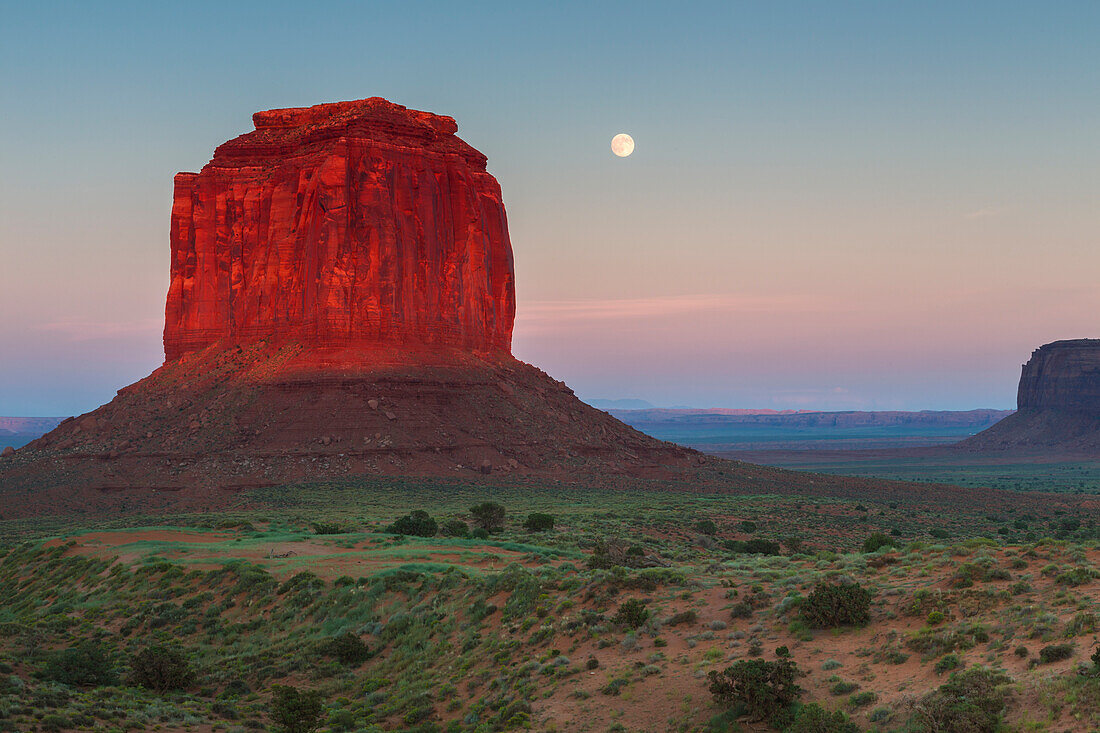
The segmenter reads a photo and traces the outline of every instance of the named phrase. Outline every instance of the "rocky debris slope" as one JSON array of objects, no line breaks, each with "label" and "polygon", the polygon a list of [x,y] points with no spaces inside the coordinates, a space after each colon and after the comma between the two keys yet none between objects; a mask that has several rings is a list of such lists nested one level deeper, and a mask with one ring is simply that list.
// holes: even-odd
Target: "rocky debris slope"
[{"label": "rocky debris slope", "polygon": [[207,349],[168,363],[147,378],[120,391],[112,403],[70,420],[0,463],[0,484],[9,499],[21,494],[61,505],[102,503],[106,494],[137,505],[164,491],[202,495],[270,485],[363,475],[449,476],[471,480],[486,476],[536,476],[580,479],[594,475],[666,478],[689,474],[692,469],[725,462],[644,435],[578,400],[566,385],[509,356],[481,357],[458,350],[320,349],[295,344],[272,347],[261,345]]},{"label": "rocky debris slope", "polygon": [[1018,409],[1016,413],[979,434],[959,444],[962,450],[1029,450],[1092,454],[1100,453],[1100,339],[1080,339],[1051,342],[1034,351],[1030,359],[1023,367],[1018,392]]}]

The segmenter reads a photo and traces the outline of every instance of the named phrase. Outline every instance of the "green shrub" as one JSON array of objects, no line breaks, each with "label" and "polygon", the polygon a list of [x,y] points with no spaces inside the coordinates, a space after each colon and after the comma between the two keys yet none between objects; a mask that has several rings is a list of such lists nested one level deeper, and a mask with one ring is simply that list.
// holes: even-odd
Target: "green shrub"
[{"label": "green shrub", "polygon": [[1028,657],[1030,652],[1026,646],[1020,645],[1015,648],[1014,653],[1017,657],[1024,658]]},{"label": "green shrub", "polygon": [[937,674],[941,674],[945,672],[955,670],[962,666],[962,661],[956,654],[947,654],[939,660],[936,663],[933,668]]},{"label": "green shrub", "polygon": [[426,512],[422,510],[415,510],[408,515],[402,517],[386,528],[386,533],[412,536],[429,537],[436,536],[438,529],[438,523]]},{"label": "green shrub", "polygon": [[43,674],[46,679],[74,686],[101,686],[117,684],[118,678],[109,648],[105,644],[95,641],[86,641],[69,648],[52,653],[47,660]]},{"label": "green shrub", "polygon": [[879,707],[872,711],[868,716],[868,721],[875,723],[885,723],[889,721],[892,716],[892,713],[890,709],[886,707]]},{"label": "green shrub", "polygon": [[1057,574],[1054,582],[1075,587],[1088,584],[1098,576],[1098,572],[1092,568],[1082,567],[1079,567]]},{"label": "green shrub", "polygon": [[847,625],[860,625],[869,623],[871,592],[854,583],[834,583],[824,582],[817,585],[801,607],[801,612],[806,625],[815,628],[828,628]]},{"label": "green shrub", "polygon": [[757,530],[757,524],[752,521],[746,520],[741,522],[740,522],[739,526],[742,531],[749,534],[755,533]]},{"label": "green shrub", "polygon": [[169,647],[155,644],[142,650],[131,658],[129,682],[133,685],[161,692],[184,689],[193,683],[193,675],[186,659],[179,650]]},{"label": "green shrub", "polygon": [[483,529],[488,533],[495,533],[503,530],[504,526],[506,511],[502,505],[494,502],[483,502],[470,508],[470,512],[474,523],[478,528]]},{"label": "green shrub", "polygon": [[781,542],[787,549],[790,554],[798,554],[803,550],[804,539],[796,535],[790,535],[782,539]]},{"label": "green shrub", "polygon": [[540,532],[553,530],[554,526],[554,516],[544,513],[530,513],[524,523],[524,529],[530,532]]},{"label": "green shrub", "polygon": [[830,711],[815,703],[807,703],[799,706],[789,727],[785,728],[785,733],[859,733],[859,727],[850,721],[847,715],[840,711]]},{"label": "green shrub", "polygon": [[923,733],[993,733],[998,729],[1005,704],[1005,695],[1001,687],[1010,681],[1007,677],[983,668],[973,668],[965,671],[953,673],[948,681],[932,692],[924,696],[917,705],[910,726],[913,730]]},{"label": "green shrub", "polygon": [[865,707],[872,704],[878,700],[878,695],[872,691],[863,691],[851,696],[849,699],[849,703],[853,708]]},{"label": "green shrub", "polygon": [[351,666],[356,666],[370,658],[371,653],[368,647],[359,636],[351,632],[346,632],[327,641],[322,647],[323,653],[333,657],[343,664]]},{"label": "green shrub", "polygon": [[845,695],[854,691],[860,686],[857,683],[849,681],[839,680],[830,686],[830,693],[835,696]]},{"label": "green shrub", "polygon": [[1072,644],[1065,643],[1063,644],[1050,645],[1040,649],[1039,654],[1039,661],[1043,664],[1047,664],[1071,658],[1073,655],[1074,648]]},{"label": "green shrub", "polygon": [[643,602],[637,599],[630,599],[621,603],[615,615],[611,620],[613,623],[621,625],[634,629],[640,627],[649,617],[650,613]]},{"label": "green shrub", "polygon": [[739,660],[722,672],[712,671],[707,675],[710,681],[709,690],[717,700],[730,704],[740,706],[752,720],[769,720],[794,701],[801,691],[796,683],[798,671],[794,662],[787,660],[770,662],[757,659]]},{"label": "green shrub", "polygon": [[628,679],[620,677],[610,680],[601,690],[602,694],[610,696],[617,696],[621,694],[622,688],[628,685],[630,681]]},{"label": "green shrub", "polygon": [[272,696],[269,715],[279,733],[312,733],[320,724],[322,706],[320,693],[316,690],[302,691],[290,686],[276,685],[272,688]]},{"label": "green shrub", "polygon": [[489,531],[481,527],[478,527],[470,532],[470,537],[474,539],[488,539],[489,535]]},{"label": "green shrub", "polygon": [[345,533],[347,530],[344,526],[338,523],[330,522],[313,522],[311,526],[315,533],[319,535],[332,535]]},{"label": "green shrub", "polygon": [[731,617],[735,619],[744,619],[751,618],[753,614],[753,608],[751,604],[743,601],[735,604],[730,608]]},{"label": "green shrub", "polygon": [[780,555],[781,550],[779,543],[757,538],[746,541],[728,540],[722,543],[724,548],[730,551],[740,554]]},{"label": "green shrub", "polygon": [[949,532],[943,529],[939,528],[934,528],[929,531],[929,535],[937,539],[947,539],[951,536]]},{"label": "green shrub", "polygon": [[938,625],[944,621],[945,617],[944,613],[938,610],[932,610],[927,617],[927,624],[930,626],[934,626]]},{"label": "green shrub", "polygon": [[676,613],[667,620],[666,625],[671,626],[675,626],[683,624],[693,624],[697,622],[697,615],[696,611],[692,609],[688,609],[688,610]]},{"label": "green shrub", "polygon": [[711,520],[706,519],[695,522],[694,529],[701,534],[710,536],[714,536],[717,532],[718,529],[716,524]]},{"label": "green shrub", "polygon": [[883,547],[892,547],[896,546],[896,541],[884,533],[879,532],[875,532],[866,539],[863,544],[863,553],[872,553],[877,551]]},{"label": "green shrub", "polygon": [[55,714],[48,714],[41,719],[42,729],[50,733],[59,733],[65,730],[70,729],[73,725],[72,721],[64,716]]},{"label": "green shrub", "polygon": [[467,537],[470,531],[467,522],[457,519],[445,521],[441,528],[441,532],[444,536],[457,537]]}]

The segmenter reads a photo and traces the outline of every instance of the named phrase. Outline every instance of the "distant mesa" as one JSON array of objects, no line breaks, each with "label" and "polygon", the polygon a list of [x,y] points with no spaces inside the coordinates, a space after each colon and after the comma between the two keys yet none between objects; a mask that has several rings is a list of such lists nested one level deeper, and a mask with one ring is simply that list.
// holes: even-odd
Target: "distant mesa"
[{"label": "distant mesa", "polygon": [[165,308],[165,365],[92,413],[65,420],[57,428],[0,461],[0,484],[7,506],[24,512],[126,506],[141,510],[169,500],[201,507],[225,502],[226,490],[357,475],[439,475],[530,474],[568,478],[584,474],[664,477],[716,461],[688,449],[652,438],[579,401],[567,386],[510,355],[515,306],[513,255],[499,183],[486,171],[486,157],[457,137],[455,120],[373,98],[304,108],[268,110],[254,115],[255,130],[222,144],[200,172],[177,174],[171,222],[171,279]]},{"label": "distant mesa", "polygon": [[1074,453],[1095,453],[1100,450],[1100,339],[1079,339],[1051,342],[1034,351],[1028,362],[1023,365],[1017,400],[1017,413],[958,445],[965,450],[1038,450]]},{"label": "distant mesa", "polygon": [[20,447],[30,442],[56,427],[64,419],[59,417],[10,417],[0,416],[0,452]]},{"label": "distant mesa", "polygon": [[656,407],[645,400],[634,398],[608,399],[597,399],[586,400],[587,404],[602,410],[640,410],[653,409]]}]

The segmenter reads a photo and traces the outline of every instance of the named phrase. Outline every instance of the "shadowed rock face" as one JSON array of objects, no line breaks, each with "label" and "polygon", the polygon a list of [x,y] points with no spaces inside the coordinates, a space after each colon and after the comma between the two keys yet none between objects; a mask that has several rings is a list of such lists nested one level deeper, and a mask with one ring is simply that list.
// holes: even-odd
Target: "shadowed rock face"
[{"label": "shadowed rock face", "polygon": [[1024,365],[1018,392],[1018,410],[1038,410],[1047,409],[1100,411],[1100,339],[1080,339],[1054,342],[1045,345],[1034,351],[1030,360]]},{"label": "shadowed rock face", "polygon": [[407,109],[379,98],[302,108],[271,110],[254,114],[255,130],[221,145],[201,172],[176,175],[171,227],[171,283],[167,299],[164,345],[167,361],[220,341],[242,344],[261,340],[321,346],[368,344],[454,346],[481,352],[509,352],[515,308],[513,257],[499,185],[486,170],[486,157],[454,135],[458,127],[452,118]]}]

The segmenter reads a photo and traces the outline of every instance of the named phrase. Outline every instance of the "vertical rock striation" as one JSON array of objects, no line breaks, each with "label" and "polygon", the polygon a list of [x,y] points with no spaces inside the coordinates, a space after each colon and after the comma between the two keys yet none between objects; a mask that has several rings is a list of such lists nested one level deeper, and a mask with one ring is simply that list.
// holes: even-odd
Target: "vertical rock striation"
[{"label": "vertical rock striation", "polygon": [[215,343],[292,342],[315,346],[377,344],[457,347],[480,352],[509,352],[515,307],[513,259],[499,184],[486,170],[486,157],[457,137],[454,119],[408,109],[379,98],[255,113],[255,130],[219,146],[202,172],[177,174],[171,224],[171,283],[167,298],[164,344],[167,361]]}]

